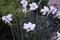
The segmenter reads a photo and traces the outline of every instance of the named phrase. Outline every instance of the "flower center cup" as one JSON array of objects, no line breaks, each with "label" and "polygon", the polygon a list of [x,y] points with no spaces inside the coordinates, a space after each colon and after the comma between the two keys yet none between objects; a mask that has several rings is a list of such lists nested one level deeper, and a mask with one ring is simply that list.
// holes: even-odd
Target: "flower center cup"
[{"label": "flower center cup", "polygon": [[48,12],[48,10],[45,11]]},{"label": "flower center cup", "polygon": [[33,7],[35,7],[34,5]]},{"label": "flower center cup", "polygon": [[29,28],[28,26],[28,30],[31,30],[30,26]]}]

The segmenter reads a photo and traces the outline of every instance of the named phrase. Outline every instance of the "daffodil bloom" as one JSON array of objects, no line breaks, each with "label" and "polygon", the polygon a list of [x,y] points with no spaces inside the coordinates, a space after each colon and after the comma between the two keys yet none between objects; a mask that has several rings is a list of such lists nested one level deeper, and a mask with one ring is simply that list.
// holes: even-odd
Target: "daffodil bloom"
[{"label": "daffodil bloom", "polygon": [[32,4],[29,4],[30,8],[30,10],[35,10],[39,7],[38,6],[35,2],[32,2]]},{"label": "daffodil bloom", "polygon": [[50,8],[49,8],[45,6],[44,5],[44,9],[39,10],[44,13],[41,14],[45,15],[47,13],[48,16],[50,13],[54,14],[58,11],[57,10],[54,6],[50,6]]},{"label": "daffodil bloom", "polygon": [[57,34],[57,40],[60,40],[60,33],[58,31]]},{"label": "daffodil bloom", "polygon": [[33,30],[34,30],[34,29],[36,25],[31,23],[32,22],[27,22],[29,23],[24,23],[24,25],[23,29],[26,29],[28,31],[26,32]]},{"label": "daffodil bloom", "polygon": [[22,0],[21,3],[23,6],[24,7],[25,7],[29,4],[28,3],[26,0]]},{"label": "daffodil bloom", "polygon": [[49,8],[45,6],[44,5],[44,9],[39,10],[44,13],[41,14],[45,15],[48,11],[49,13]]},{"label": "daffodil bloom", "polygon": [[60,18],[60,11],[57,11],[57,14],[54,16]]},{"label": "daffodil bloom", "polygon": [[28,2],[26,0],[22,0],[21,3],[23,7],[23,12],[26,13],[27,11],[25,10],[27,10],[26,6],[27,8]]},{"label": "daffodil bloom", "polygon": [[50,6],[50,13],[51,11],[53,15],[54,14],[58,11],[57,10],[54,6]]},{"label": "daffodil bloom", "polygon": [[3,16],[2,19],[4,21],[6,22],[4,23],[10,23],[11,20],[12,22],[12,17],[11,19],[12,15],[13,14],[8,14],[7,16]]}]

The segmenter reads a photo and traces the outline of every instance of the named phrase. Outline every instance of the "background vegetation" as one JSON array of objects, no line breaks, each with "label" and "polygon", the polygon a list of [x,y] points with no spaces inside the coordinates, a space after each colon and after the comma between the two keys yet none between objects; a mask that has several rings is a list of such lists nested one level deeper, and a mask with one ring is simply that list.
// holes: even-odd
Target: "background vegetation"
[{"label": "background vegetation", "polygon": [[[29,3],[34,2],[38,3],[40,1],[42,2],[38,5],[40,6],[37,10],[29,12],[28,11],[25,15],[22,11],[22,5],[20,3],[21,0],[0,0],[0,14],[3,16],[8,14],[12,14],[13,16],[12,17],[13,21],[11,22],[12,24],[12,29],[14,30],[12,30],[14,34],[14,40],[51,40],[51,38],[54,32],[56,32],[58,30],[59,32],[60,20],[60,19],[55,18],[54,20],[52,15],[48,16],[50,17],[44,16],[42,16],[41,12],[40,14],[40,9],[44,7],[46,5],[47,7],[48,0],[41,0],[43,1],[39,0],[27,0]],[[35,30],[32,32],[33,31],[27,32],[22,28],[23,27],[23,23],[28,23],[26,22],[31,22],[36,24],[36,27]],[[50,24],[48,27],[47,24],[50,23]]]}]

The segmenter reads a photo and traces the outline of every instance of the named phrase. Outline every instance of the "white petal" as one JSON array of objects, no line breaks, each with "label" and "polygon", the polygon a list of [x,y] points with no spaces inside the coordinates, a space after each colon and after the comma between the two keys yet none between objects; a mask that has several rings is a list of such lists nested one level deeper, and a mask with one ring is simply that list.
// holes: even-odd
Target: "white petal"
[{"label": "white petal", "polygon": [[30,30],[27,30],[28,33]]},{"label": "white petal", "polygon": [[57,14],[54,16],[60,18],[60,11],[57,11]]},{"label": "white petal", "polygon": [[60,38],[57,38],[57,40],[60,40]]},{"label": "white petal", "polygon": [[60,32],[57,32],[57,36],[59,33]]},{"label": "white petal", "polygon": [[38,5],[34,2],[32,2],[32,5],[36,6]]},{"label": "white petal", "polygon": [[46,13],[47,12],[43,12],[42,15],[45,15]]},{"label": "white petal", "polygon": [[57,10],[58,9],[53,10],[52,14],[54,14],[58,11]]},{"label": "white petal", "polygon": [[54,10],[56,8],[54,6],[50,6],[50,10]]},{"label": "white petal", "polygon": [[30,10],[34,10],[34,8],[30,8]]},{"label": "white petal", "polygon": [[23,29],[29,29],[27,27],[23,27]]},{"label": "white petal", "polygon": [[32,28],[31,26],[31,30],[34,30],[33,26]]},{"label": "white petal", "polygon": [[44,5],[44,9],[49,10],[49,8],[45,6]]},{"label": "white petal", "polygon": [[39,11],[43,12],[46,10],[42,9]]},{"label": "white petal", "polygon": [[30,8],[32,5],[33,4],[29,4]]},{"label": "white petal", "polygon": [[58,31],[57,33],[57,37],[60,37],[60,33]]},{"label": "white petal", "polygon": [[7,18],[12,17],[12,14],[9,14],[6,16]]},{"label": "white petal", "polygon": [[28,24],[26,23],[24,23],[24,27],[22,28],[27,29],[28,29]]},{"label": "white petal", "polygon": [[4,15],[2,18],[3,22],[6,18]]},{"label": "white petal", "polygon": [[30,22],[28,22],[28,25],[32,25],[32,23]]},{"label": "white petal", "polygon": [[27,23],[24,23],[24,27],[28,25]]},{"label": "white petal", "polygon": [[9,21],[12,21],[12,18],[8,18]]},{"label": "white petal", "polygon": [[19,3],[23,4],[25,0],[23,0]]},{"label": "white petal", "polygon": [[10,23],[10,22],[7,18],[5,21],[6,23]]},{"label": "white petal", "polygon": [[28,22],[28,26],[31,28],[32,27],[32,23],[30,22]]},{"label": "white petal", "polygon": [[37,26],[34,24],[32,24],[32,28],[35,28]]},{"label": "white petal", "polygon": [[22,0],[21,3],[22,5],[27,6],[28,4],[29,3],[25,0]]}]

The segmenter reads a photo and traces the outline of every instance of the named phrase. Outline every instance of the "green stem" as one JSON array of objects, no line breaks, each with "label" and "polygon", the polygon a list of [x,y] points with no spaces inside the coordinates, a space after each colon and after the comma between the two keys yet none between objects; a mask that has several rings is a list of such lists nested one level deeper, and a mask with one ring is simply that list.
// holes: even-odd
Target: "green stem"
[{"label": "green stem", "polygon": [[13,29],[11,24],[10,22],[11,33],[12,31],[13,39],[15,40]]},{"label": "green stem", "polygon": [[29,35],[28,40],[31,40],[30,35],[30,31],[28,34],[28,37]]},{"label": "green stem", "polygon": [[[38,20],[39,22],[38,17],[38,11],[36,14],[36,26],[35,37],[37,36],[38,30]],[[38,39],[38,37],[36,38],[34,38],[34,40]]]},{"label": "green stem", "polygon": [[22,40],[23,40],[23,35],[22,28],[22,24],[23,20],[20,20],[20,26],[21,36]]},{"label": "green stem", "polygon": [[38,3],[39,6],[42,0],[40,0]]}]

